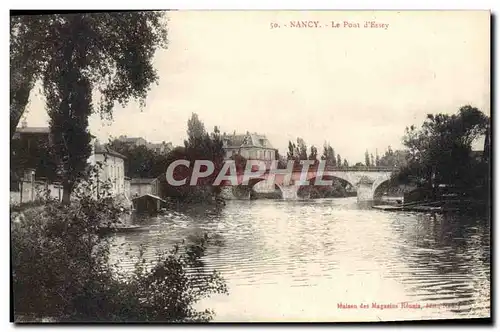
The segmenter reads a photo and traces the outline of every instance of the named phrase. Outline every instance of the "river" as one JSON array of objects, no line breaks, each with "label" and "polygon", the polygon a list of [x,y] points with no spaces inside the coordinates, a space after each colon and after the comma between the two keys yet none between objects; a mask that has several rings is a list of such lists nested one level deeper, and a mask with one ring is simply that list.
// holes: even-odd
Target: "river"
[{"label": "river", "polygon": [[[200,302],[198,307],[214,309],[216,315],[214,321],[330,321],[385,321],[419,319],[490,317],[490,227],[487,221],[478,217],[402,212],[386,212],[371,209],[365,205],[358,204],[355,197],[301,201],[267,200],[243,201],[230,201],[222,211],[209,213],[197,211],[187,214],[176,213],[149,219],[150,231],[112,236],[111,259],[123,258],[126,248],[137,251],[140,244],[145,244],[146,256],[153,258],[157,249],[166,249],[183,239],[207,232],[218,234],[219,244],[210,247],[203,259],[207,268],[219,270],[227,283],[229,294],[213,296]],[[132,265],[126,259],[121,263],[125,269]]]}]

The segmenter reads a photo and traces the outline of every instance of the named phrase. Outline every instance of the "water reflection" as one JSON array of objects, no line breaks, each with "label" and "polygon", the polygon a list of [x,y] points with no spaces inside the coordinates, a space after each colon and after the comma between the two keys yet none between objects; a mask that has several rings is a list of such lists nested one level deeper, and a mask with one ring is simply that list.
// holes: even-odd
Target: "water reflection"
[{"label": "water reflection", "polygon": [[[112,259],[124,258],[125,247],[137,252],[139,243],[145,244],[147,257],[154,257],[155,249],[167,249],[180,240],[194,238],[205,232],[215,233],[217,240],[208,250],[204,259],[206,267],[218,269],[228,282],[229,296],[216,296],[202,302],[199,306],[214,308],[217,321],[335,321],[473,317],[489,317],[490,281],[489,226],[484,220],[472,217],[398,212],[391,213],[369,209],[368,205],[359,205],[354,198],[301,201],[265,200],[229,202],[224,209],[207,211],[205,207],[196,207],[154,218],[147,218],[136,222],[151,225],[148,232],[113,236]],[[399,303],[403,301],[436,304],[436,307],[419,310],[401,309],[339,309],[337,303],[357,304],[364,303]],[[130,260],[125,259],[121,264],[124,269],[131,268]]]},{"label": "water reflection", "polygon": [[406,272],[402,274],[402,281],[410,287],[410,292],[416,299],[427,302],[431,301],[450,306],[450,310],[455,313],[474,314],[484,314],[489,315],[489,261],[489,226],[484,220],[471,218],[467,216],[414,214],[402,215],[394,214],[393,219],[394,228],[401,234],[401,241],[400,245],[401,255],[406,258],[408,268]]}]

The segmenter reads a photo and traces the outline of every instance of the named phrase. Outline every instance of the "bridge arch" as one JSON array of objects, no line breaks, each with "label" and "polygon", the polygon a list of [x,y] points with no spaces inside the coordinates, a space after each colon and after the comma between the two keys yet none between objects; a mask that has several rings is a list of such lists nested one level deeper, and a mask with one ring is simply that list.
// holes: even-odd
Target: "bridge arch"
[{"label": "bridge arch", "polygon": [[390,174],[385,174],[376,179],[377,180],[373,183],[372,188],[373,198],[376,199],[377,197],[385,187],[386,189],[390,183],[391,178]]},{"label": "bridge arch", "polygon": [[308,184],[300,186],[298,190],[298,196],[307,196],[315,198],[317,196],[321,198],[331,194],[331,189],[336,187],[336,183],[340,183],[343,190],[347,190],[349,185],[352,189],[357,187],[351,182],[352,180],[347,177],[342,177],[334,175],[322,175],[321,179],[325,181],[333,181],[331,185],[325,186],[315,185],[315,183],[319,177],[317,176],[313,176],[308,179]]},{"label": "bridge arch", "polygon": [[[257,193],[254,188],[257,184],[261,183],[268,180],[268,178],[251,178],[248,183],[248,186],[250,190],[250,197],[251,197]],[[283,190],[278,184],[274,183],[273,185],[274,191],[272,192],[260,193],[265,195],[267,194],[276,195],[278,190],[279,193],[280,194],[278,194],[280,198],[283,198]]]},{"label": "bridge arch", "polygon": [[376,199],[382,196],[383,195],[383,191],[388,188],[390,181],[389,179],[385,180],[382,180],[377,182],[373,184],[372,189],[373,194],[373,198]]}]

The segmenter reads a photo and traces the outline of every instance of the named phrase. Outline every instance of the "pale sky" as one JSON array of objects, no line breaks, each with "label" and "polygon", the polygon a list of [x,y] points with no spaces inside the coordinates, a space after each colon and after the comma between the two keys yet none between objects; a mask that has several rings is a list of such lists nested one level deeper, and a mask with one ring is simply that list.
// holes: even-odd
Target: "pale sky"
[{"label": "pale sky", "polygon": [[[231,12],[227,11],[184,11],[169,13],[169,48],[156,53],[155,62],[161,81],[151,89],[142,113],[135,102],[125,108],[115,107],[113,122],[102,122],[97,115],[92,117],[90,131],[104,142],[109,135],[141,136],[152,142],[170,141],[175,145],[181,145],[186,136],[187,121],[193,111],[197,113],[209,131],[216,125],[224,132],[255,132],[266,134],[275,148],[285,155],[289,140],[301,136],[309,146],[314,144],[321,155],[324,140],[329,141],[334,149],[353,164],[364,159],[365,150],[382,155],[388,145],[400,149],[405,127],[412,124],[421,125],[427,113],[455,113],[461,105],[470,104],[490,115],[490,12],[464,11],[380,12],[322,11],[310,12],[288,11]],[[28,126],[43,126],[48,124],[43,97],[34,91],[31,96],[28,118]],[[318,21],[318,28],[292,28],[290,21],[310,21]],[[388,24],[387,28],[364,28],[365,20]],[[360,28],[343,28],[344,22],[359,23]],[[331,20],[340,23],[341,28],[331,28]],[[279,24],[280,28],[271,29],[271,23]]]}]

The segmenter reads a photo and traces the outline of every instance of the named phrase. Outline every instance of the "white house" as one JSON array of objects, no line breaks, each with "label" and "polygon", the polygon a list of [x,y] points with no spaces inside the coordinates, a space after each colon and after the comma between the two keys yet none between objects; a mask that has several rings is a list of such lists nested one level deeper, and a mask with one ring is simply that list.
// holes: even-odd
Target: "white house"
[{"label": "white house", "polygon": [[93,150],[91,156],[88,161],[90,165],[96,165],[97,163],[101,163],[102,167],[99,172],[98,177],[100,182],[110,182],[111,187],[110,189],[113,196],[124,195],[128,198],[129,194],[126,187],[125,180],[125,163],[126,157],[104,145],[95,142],[92,146]]}]

